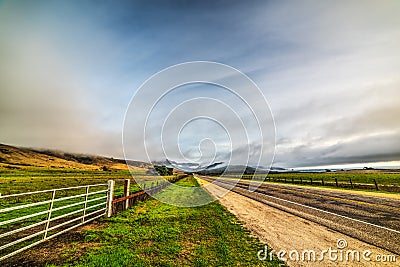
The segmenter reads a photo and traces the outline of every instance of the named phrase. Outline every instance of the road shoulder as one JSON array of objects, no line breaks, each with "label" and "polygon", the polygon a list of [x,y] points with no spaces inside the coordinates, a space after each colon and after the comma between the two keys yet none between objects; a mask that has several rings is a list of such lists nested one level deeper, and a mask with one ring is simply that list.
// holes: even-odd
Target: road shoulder
[{"label": "road shoulder", "polygon": [[[283,250],[288,253],[296,249],[300,254],[305,250],[313,250],[319,252],[322,250],[337,249],[337,240],[342,239],[347,241],[348,246],[342,250],[345,254],[348,250],[358,250],[361,254],[368,249],[372,252],[370,259],[374,259],[378,255],[389,255],[391,253],[375,247],[358,240],[342,234],[325,227],[266,205],[233,192],[229,192],[225,189],[200,179],[198,179],[203,188],[208,192],[239,219],[244,225],[248,229],[265,244],[269,244],[276,252]],[[286,254],[290,266],[352,266],[399,266],[393,263],[371,262],[367,262],[361,258],[360,262],[345,261],[345,255],[342,260],[332,261],[325,254],[324,261],[308,262],[301,261],[301,255],[299,261],[291,261]]]}]

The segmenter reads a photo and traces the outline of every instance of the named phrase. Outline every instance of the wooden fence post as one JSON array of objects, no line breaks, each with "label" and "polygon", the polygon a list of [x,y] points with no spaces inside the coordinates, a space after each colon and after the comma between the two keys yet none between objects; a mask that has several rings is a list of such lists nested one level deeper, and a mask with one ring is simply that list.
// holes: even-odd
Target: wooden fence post
[{"label": "wooden fence post", "polygon": [[350,180],[351,188],[354,189],[353,182],[352,184],[352,179],[350,177]]},{"label": "wooden fence post", "polygon": [[338,187],[338,181],[336,177],[335,179],[336,187]]},{"label": "wooden fence post", "polygon": [[[125,179],[124,186],[124,196],[126,197],[130,195],[130,179]],[[129,199],[126,199],[125,204],[125,210],[128,209],[129,209]]]},{"label": "wooden fence post", "polygon": [[376,190],[378,191],[379,189],[376,179],[374,179],[374,182]]},{"label": "wooden fence post", "polygon": [[113,180],[109,180],[108,183],[107,201],[107,217],[111,217],[112,215],[112,203],[114,196],[114,188],[115,182]]},{"label": "wooden fence post", "polygon": [[325,179],[321,178],[322,186],[324,186],[324,180]]}]

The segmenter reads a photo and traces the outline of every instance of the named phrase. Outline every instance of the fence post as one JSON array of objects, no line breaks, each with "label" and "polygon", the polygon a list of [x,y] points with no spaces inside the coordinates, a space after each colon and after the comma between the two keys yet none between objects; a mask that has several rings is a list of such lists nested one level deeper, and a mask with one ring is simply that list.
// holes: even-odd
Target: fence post
[{"label": "fence post", "polygon": [[86,191],[85,200],[83,213],[82,222],[82,224],[85,220],[87,205],[89,190],[90,185],[89,184],[86,188]]},{"label": "fence post", "polygon": [[374,179],[374,182],[376,190],[378,191],[379,189],[376,179]]},{"label": "fence post", "polygon": [[321,178],[322,186],[324,186],[324,180],[325,179]]},{"label": "fence post", "polygon": [[338,187],[338,181],[336,177],[335,179],[336,187]]},{"label": "fence post", "polygon": [[313,185],[313,181],[311,177],[310,180],[310,184]]},{"label": "fence post", "polygon": [[114,196],[114,188],[115,182],[113,180],[109,180],[108,183],[107,201],[107,217],[111,217],[112,215],[112,203]]},{"label": "fence post", "polygon": [[[125,179],[124,186],[124,195],[125,197],[129,196],[130,192],[130,179]],[[125,210],[128,209],[129,209],[129,199],[126,199],[125,202]]]},{"label": "fence post", "polygon": [[350,180],[351,188],[354,189],[353,182],[352,184],[352,179],[350,177]]},{"label": "fence post", "polygon": [[47,221],[45,227],[45,232],[43,238],[44,241],[47,237],[48,230],[50,223],[51,215],[53,207],[56,191],[57,190],[53,190],[52,193],[52,198],[50,204],[50,205],[47,216]]}]

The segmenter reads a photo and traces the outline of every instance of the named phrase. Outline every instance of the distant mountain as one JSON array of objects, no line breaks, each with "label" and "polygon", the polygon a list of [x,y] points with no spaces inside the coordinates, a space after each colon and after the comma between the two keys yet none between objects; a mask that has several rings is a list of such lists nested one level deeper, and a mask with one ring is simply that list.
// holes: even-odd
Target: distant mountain
[{"label": "distant mountain", "polygon": [[288,171],[288,169],[279,167],[275,167],[273,166],[272,165],[271,170],[280,171]]},{"label": "distant mountain", "polygon": [[215,168],[215,167],[223,164],[223,162],[216,162],[218,163],[214,163],[206,167],[206,169],[211,169]]},{"label": "distant mountain", "polygon": [[201,165],[196,163],[192,163],[178,162],[172,160],[166,159],[167,160],[153,162],[153,164],[158,165],[165,165],[165,166],[181,170],[186,172],[190,172],[197,173],[205,175],[219,175],[224,173],[229,174],[236,174],[241,173],[248,174],[252,174],[256,172],[261,174],[263,173],[267,174],[268,173],[274,173],[289,172],[290,170],[280,167],[274,167],[274,166],[270,168],[262,166],[255,166],[235,165],[231,165],[227,166],[225,162],[216,162],[209,165]]},{"label": "distant mountain", "polygon": [[209,165],[203,166],[199,164],[195,163],[176,162],[172,160],[167,159],[164,161],[153,162],[153,164],[158,165],[163,165],[181,170],[186,172],[190,172],[197,173],[205,175],[219,175],[224,173],[229,174],[239,174],[237,173],[252,174],[256,172],[258,173],[263,173],[268,174],[266,173],[288,172],[289,170],[285,168],[277,167],[273,167],[269,168],[262,166],[255,166],[235,165],[231,165],[227,166],[224,162],[219,162],[213,163]]},{"label": "distant mountain", "polygon": [[282,172],[286,172],[287,170],[288,169],[278,167],[274,167],[268,168],[261,166],[256,166],[234,165],[229,165],[231,166],[226,166],[215,168],[207,168],[198,172],[199,174],[208,175],[219,175],[224,173],[227,174],[236,174],[240,173],[247,174],[253,174],[257,172],[257,173],[262,174]]},{"label": "distant mountain", "polygon": [[201,170],[207,169],[214,168],[224,163],[222,162],[217,162],[210,165],[203,166],[199,164],[196,163],[178,162],[171,160],[167,159],[164,161],[156,161],[152,163],[155,165],[163,165],[168,167],[173,168],[187,172],[197,172]]},{"label": "distant mountain", "polygon": [[198,172],[199,174],[208,175],[219,175],[224,173],[227,174],[236,174],[240,173],[247,174],[251,174],[255,173],[256,170],[257,169],[249,166],[237,165],[231,165],[229,166],[220,167],[216,168],[209,168],[202,170]]},{"label": "distant mountain", "polygon": [[[0,168],[15,169],[24,169],[32,167],[59,168],[94,170],[109,169],[120,170],[129,169],[124,159],[117,159],[99,156],[80,154],[63,152],[55,150],[41,149],[24,148],[0,144]],[[133,161],[128,161],[130,168],[147,170],[151,165],[143,162]]]}]

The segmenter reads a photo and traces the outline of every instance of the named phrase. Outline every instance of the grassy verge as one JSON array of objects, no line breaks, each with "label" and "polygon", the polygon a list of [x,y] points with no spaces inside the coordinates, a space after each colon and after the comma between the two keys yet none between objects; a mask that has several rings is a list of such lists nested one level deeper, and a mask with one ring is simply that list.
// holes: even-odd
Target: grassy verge
[{"label": "grassy verge", "polygon": [[[267,181],[270,177],[271,181],[280,181],[284,182],[285,177],[287,182],[293,181],[299,184],[301,180],[305,183],[310,183],[310,178],[315,182],[321,182],[322,180],[326,183],[335,183],[337,179],[339,184],[344,183],[349,184],[350,178],[353,183],[366,184],[374,184],[375,179],[379,185],[393,185],[400,186],[400,173],[347,173],[343,173],[327,172],[325,173],[290,173],[268,174]],[[243,175],[243,179],[250,179],[253,177],[250,175]],[[266,175],[259,175],[263,177]]]},{"label": "grassy verge", "polygon": [[[286,183],[281,181],[271,181],[271,182],[267,180],[263,182],[272,184],[283,185],[302,188],[312,188],[331,191],[338,192],[343,192],[355,194],[366,195],[372,196],[383,197],[395,199],[400,199],[400,193],[396,192],[392,192],[384,191],[382,190],[378,191],[371,189],[361,189],[357,188],[341,187],[331,186],[323,185],[325,186],[314,184],[295,184],[287,182]],[[248,182],[248,179],[244,179],[247,180]]]},{"label": "grassy verge", "polygon": [[[99,228],[84,231],[85,245],[80,247],[90,248],[83,251],[79,250],[78,245],[64,251],[65,259],[63,266],[281,266],[277,261],[270,262],[257,260],[257,252],[264,247],[258,240],[251,236],[249,232],[242,227],[239,222],[233,215],[216,201],[204,206],[187,208],[168,205],[154,199],[139,204],[133,208],[121,213],[117,216],[104,221],[104,226]],[[199,197],[210,197],[203,191],[197,191],[198,185],[195,179],[191,176],[176,183],[183,187],[193,188],[195,194]],[[171,187],[160,193],[173,198],[180,196],[184,198],[192,196],[179,194],[179,187]]]},{"label": "grassy verge", "polygon": [[[335,173],[282,173],[278,174],[274,173],[266,175],[264,174],[257,174],[256,176],[266,182],[284,184],[289,184],[298,186],[326,188],[333,189],[347,190],[363,192],[374,192],[395,195],[400,193],[400,173]],[[249,180],[253,179],[253,175],[233,175],[230,177],[236,179],[239,177],[244,180]],[[379,190],[376,190],[375,181],[377,184]]]},{"label": "grassy verge", "polygon": [[[107,181],[111,179],[117,183],[114,191],[116,197],[123,195],[123,187],[125,179],[131,179],[131,193],[137,192],[141,189],[132,178],[130,172],[126,170],[106,171],[91,170],[30,168],[22,170],[10,170],[0,169],[0,192],[3,196],[21,193],[55,189],[96,184],[107,184]],[[24,227],[33,226],[19,232],[6,237],[0,238],[0,246],[23,238],[31,234],[37,233],[43,230],[50,206],[49,202],[52,197],[52,192],[43,192],[41,193],[19,196],[12,196],[0,198],[0,209],[10,208],[32,203],[44,202],[43,204],[35,206],[30,206],[14,210],[4,211],[0,213],[0,234]],[[51,218],[56,220],[50,223],[49,228],[71,219],[74,219],[83,215],[86,188],[76,188],[69,190],[57,190],[55,197],[56,200],[62,198],[72,196],[81,196],[76,198],[63,200],[54,202]],[[87,198],[89,202],[86,206],[89,215],[86,219],[90,218],[90,213],[105,207],[105,192],[94,194],[97,191],[103,191],[107,189],[107,186],[96,186],[89,189],[90,194]],[[0,256],[4,255],[41,239],[43,234],[37,236],[1,251]],[[144,172],[138,172],[135,177],[143,175],[141,186],[145,183],[147,187],[155,185],[160,176],[144,176]],[[67,227],[66,226],[50,232],[49,235],[53,234]],[[168,180],[174,177],[166,177]],[[35,226],[36,223],[43,223]]]}]

